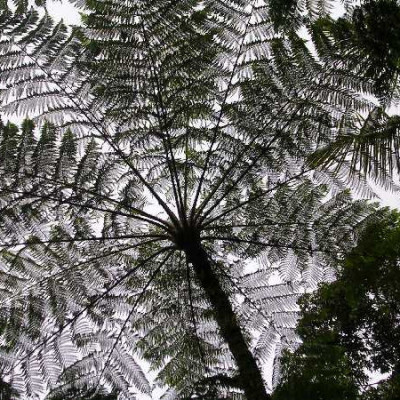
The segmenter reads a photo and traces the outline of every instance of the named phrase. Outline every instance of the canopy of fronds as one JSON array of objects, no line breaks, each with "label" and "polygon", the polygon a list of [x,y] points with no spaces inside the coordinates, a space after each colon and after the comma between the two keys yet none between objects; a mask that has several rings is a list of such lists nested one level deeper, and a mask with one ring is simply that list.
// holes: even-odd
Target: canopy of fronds
[{"label": "canopy of fronds", "polygon": [[[119,392],[120,399],[133,399],[136,393],[152,395],[161,387],[163,400],[196,396],[207,398],[243,398],[236,363],[219,331],[212,306],[189,261],[191,244],[199,244],[207,252],[213,271],[230,302],[250,350],[270,391],[279,380],[279,356],[285,348],[296,346],[297,298],[305,291],[315,289],[319,282],[334,279],[335,260],[354,245],[359,231],[374,209],[363,200],[352,201],[349,188],[362,198],[374,196],[368,176],[394,189],[393,172],[399,169],[398,118],[388,116],[383,105],[369,100],[377,91],[375,75],[358,73],[352,66],[333,61],[327,44],[339,39],[317,33],[321,19],[329,16],[329,3],[324,1],[290,1],[293,25],[277,14],[277,1],[225,0],[86,0],[82,27],[67,28],[44,12],[19,3],[15,12],[5,8],[0,18],[0,97],[3,120],[0,126],[0,318],[1,372],[26,399],[60,395],[74,388],[102,388]],[[302,26],[315,36],[316,51],[299,34]],[[6,122],[6,118],[26,118],[20,127]],[[153,370],[154,382],[148,380],[147,365]],[[274,363],[273,374],[265,365]]]}]

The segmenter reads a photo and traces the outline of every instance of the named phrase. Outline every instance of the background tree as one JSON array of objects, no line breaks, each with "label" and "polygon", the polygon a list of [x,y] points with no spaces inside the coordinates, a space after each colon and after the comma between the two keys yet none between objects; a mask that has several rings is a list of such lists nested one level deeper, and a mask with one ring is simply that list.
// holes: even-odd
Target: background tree
[{"label": "background tree", "polygon": [[[399,368],[400,356],[399,339],[400,329],[398,317],[400,309],[400,293],[399,289],[400,275],[399,263],[400,255],[400,219],[398,213],[383,211],[381,219],[368,226],[357,245],[346,257],[339,267],[338,279],[333,283],[321,285],[317,291],[302,298],[302,314],[299,323],[298,331],[304,343],[293,353],[286,355],[283,365],[283,380],[273,396],[277,399],[351,399],[397,399],[399,392]],[[377,371],[389,375],[386,379],[382,379],[376,387],[368,389],[367,371]]]},{"label": "background tree", "polygon": [[[384,126],[386,122],[375,115],[376,106],[364,96],[374,93],[374,81],[318,58],[294,30],[282,29],[270,17],[270,5],[251,1],[93,1],[87,2],[83,28],[69,30],[61,23],[55,25],[48,14],[24,8],[2,13],[0,55],[2,113],[27,117],[20,130],[11,124],[1,125],[1,258],[1,301],[3,364],[20,392],[28,399],[45,392],[104,386],[118,391],[120,398],[132,398],[132,392],[151,394],[154,388],[148,381],[139,360],[146,360],[157,373],[156,385],[169,387],[163,398],[190,397],[268,399],[263,364],[274,358],[276,367],[283,349],[294,346],[299,340],[295,332],[298,296],[324,280],[333,280],[337,257],[349,250],[374,208],[363,201],[352,201],[348,186],[362,195],[373,195],[367,179],[368,169],[355,174],[335,174],[313,155],[335,143],[346,125],[359,135],[372,119]],[[301,22],[310,24],[325,13],[322,8]],[[269,386],[277,384],[280,369],[276,368]],[[339,164],[346,169],[346,158]]]},{"label": "background tree", "polygon": [[19,395],[9,382],[4,381],[3,378],[0,378],[0,399],[3,400],[7,400],[18,399]]},{"label": "background tree", "polygon": [[[375,83],[375,93],[383,99],[389,101],[398,96],[398,85],[400,62],[400,52],[398,28],[400,24],[400,6],[396,0],[382,0],[376,1],[368,0],[351,9],[342,17],[335,21],[329,18],[318,19],[312,26],[315,42],[319,47],[319,51],[334,59],[337,63],[341,62],[348,68],[367,77],[374,79]],[[325,51],[328,46],[331,50]]]},{"label": "background tree", "polygon": [[397,115],[388,115],[386,107],[398,104],[399,94],[400,42],[397,37],[400,31],[400,4],[395,0],[386,0],[372,1],[368,0],[359,5],[349,8],[344,16],[336,20],[329,18],[320,18],[310,24],[309,30],[320,57],[333,66],[333,70],[347,71],[347,80],[357,74],[374,81],[372,93],[381,100],[381,105],[370,111],[369,117],[364,120],[362,130],[354,129],[354,119],[344,119],[336,139],[327,146],[318,150],[310,159],[314,166],[322,166],[338,173],[352,177],[362,174],[368,174],[376,182],[390,188],[394,170],[398,172],[399,160],[399,119]]}]

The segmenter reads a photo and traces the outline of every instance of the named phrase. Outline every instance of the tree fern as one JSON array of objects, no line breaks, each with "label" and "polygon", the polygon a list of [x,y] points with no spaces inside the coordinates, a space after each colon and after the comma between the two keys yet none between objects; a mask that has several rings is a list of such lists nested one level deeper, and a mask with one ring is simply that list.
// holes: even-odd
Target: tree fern
[{"label": "tree fern", "polygon": [[[356,136],[364,134],[356,115],[370,112],[373,124],[380,124],[373,112],[374,105],[361,94],[373,92],[371,80],[342,69],[335,70],[313,52],[293,28],[282,28],[271,19],[273,5],[252,1],[95,1],[87,2],[83,28],[68,29],[40,10],[6,11],[1,19],[0,70],[2,113],[6,116],[28,116],[20,128],[10,123],[0,125],[1,195],[0,221],[1,237],[1,354],[5,375],[26,398],[88,392],[94,396],[104,388],[118,393],[121,399],[133,399],[136,393],[151,396],[155,386],[148,381],[145,361],[152,367],[156,386],[165,388],[164,399],[201,397],[206,398],[269,399],[267,387],[279,378],[279,354],[287,347],[296,346],[297,299],[304,291],[313,290],[320,281],[334,278],[333,264],[352,245],[375,207],[350,199],[348,177],[332,176],[331,167],[338,153],[324,151],[333,146],[344,121],[350,120]],[[275,359],[274,378],[267,376],[263,363]],[[390,176],[391,165],[380,165],[384,178]],[[320,11],[310,11],[312,22]]]},{"label": "tree fern", "polygon": [[359,118],[359,121],[355,120],[351,121],[344,119],[339,131],[337,138],[331,143],[325,147],[320,149],[310,156],[310,162],[315,166],[321,166],[338,171],[348,165],[348,174],[351,176],[371,177],[379,184],[385,183],[389,189],[393,180],[393,174],[400,172],[399,145],[399,135],[398,131],[399,127],[399,121],[397,116],[389,116],[382,109],[378,108],[372,110],[366,118]]}]

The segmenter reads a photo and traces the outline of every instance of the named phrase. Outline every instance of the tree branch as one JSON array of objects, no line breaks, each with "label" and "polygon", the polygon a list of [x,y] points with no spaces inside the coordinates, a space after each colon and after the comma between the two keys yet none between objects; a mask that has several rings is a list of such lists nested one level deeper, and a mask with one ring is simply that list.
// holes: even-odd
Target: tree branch
[{"label": "tree branch", "polygon": [[[230,173],[237,165],[251,147],[260,136],[264,134],[264,130],[280,115],[280,111],[284,109],[289,103],[287,100],[284,105],[278,110],[273,118],[261,128],[259,134],[254,136],[227,169],[211,191],[196,210],[195,219],[199,218],[202,210],[204,209],[218,189],[224,182]],[[259,155],[255,158],[234,183],[229,188],[220,199],[216,200],[211,208],[206,213],[203,218],[204,219],[226,196],[229,192],[233,190],[236,186],[256,164],[265,153],[271,147],[275,140],[279,138],[279,134],[275,134],[266,146],[262,148]],[[285,128],[292,120],[300,108],[299,106],[290,119],[281,130]]]},{"label": "tree branch", "polygon": [[153,219],[163,225],[168,226],[170,225],[164,220],[135,207],[129,205],[127,206],[121,202],[118,201],[110,197],[92,190],[84,188],[80,186],[79,187],[74,183],[69,183],[60,181],[40,175],[26,174],[25,176],[32,178],[37,178],[40,180],[44,180],[48,182],[54,183],[66,188],[67,189],[71,189],[75,191],[81,191],[85,193],[89,194],[93,196],[99,197],[109,202],[114,204],[119,207],[124,206],[122,207],[128,210],[131,210],[140,215],[149,219]]},{"label": "tree branch", "polygon": [[190,215],[190,219],[193,219],[196,211],[197,202],[200,195],[203,183],[208,167],[209,162],[213,148],[217,138],[219,128],[222,118],[224,112],[224,108],[226,104],[233,81],[237,67],[238,67],[242,49],[244,44],[247,32],[250,25],[251,18],[253,14],[253,10],[255,2],[255,0],[253,0],[251,4],[251,9],[250,14],[246,23],[245,29],[239,46],[237,56],[234,63],[226,90],[222,101],[220,110],[214,130],[213,136],[209,147],[207,151],[205,163],[202,169],[202,173],[200,177],[199,183],[196,191]]},{"label": "tree branch", "polygon": [[85,208],[106,213],[117,215],[125,217],[139,220],[147,223],[161,227],[164,230],[170,230],[169,226],[163,225],[155,221],[147,219],[147,218],[132,214],[130,214],[115,210],[96,206],[92,205],[84,204],[66,199],[64,199],[45,194],[45,195],[19,190],[6,188],[3,188],[0,193],[5,192],[17,194],[22,194],[26,198],[36,198],[53,201],[60,204],[66,204],[70,205],[74,207]]},{"label": "tree branch", "polygon": [[70,272],[75,269],[80,267],[110,256],[116,254],[120,254],[125,251],[140,247],[140,246],[152,243],[159,242],[159,238],[150,240],[134,244],[121,249],[121,247],[108,253],[93,257],[87,260],[83,261],[61,270],[51,274],[37,281],[32,284],[25,287],[17,293],[13,295],[7,297],[7,301],[0,304],[0,306],[5,305],[9,301],[20,296],[26,291],[31,289],[45,282],[50,279],[60,276],[65,273]]},{"label": "tree branch", "polygon": [[190,274],[189,263],[187,257],[186,258],[186,275],[188,287],[188,294],[190,310],[194,333],[198,347],[200,358],[206,372],[209,370],[205,361],[205,356],[203,350],[201,346],[200,340],[197,333],[198,332],[196,320],[194,311],[192,294],[191,279]]},{"label": "tree branch", "polygon": [[157,275],[170,257],[174,252],[173,248],[167,255],[160,263],[156,269],[152,274],[150,278],[146,284],[137,298],[122,326],[118,334],[110,351],[102,369],[98,378],[96,386],[96,393],[100,386],[100,382],[103,375],[111,359],[111,357],[127,325],[136,309],[137,306],[148,288]]},{"label": "tree branch", "polygon": [[[92,112],[90,109],[85,110],[72,94],[73,93],[73,89],[67,86],[63,87],[52,75],[47,69],[40,65],[37,59],[27,52],[25,48],[18,46],[25,55],[30,58],[39,69],[48,76],[51,81],[58,87],[84,116],[93,127],[101,135],[114,151],[126,164],[134,174],[156,199],[159,204],[169,216],[174,223],[177,223],[176,217],[166,204],[152,187],[132,163],[129,158],[113,141],[105,128],[101,125],[103,125]],[[72,93],[68,93],[67,89],[71,90]],[[99,123],[102,127],[102,129],[98,128]],[[94,118],[94,122],[91,118],[90,114]]]},{"label": "tree branch", "polygon": [[297,174],[283,182],[280,182],[274,186],[255,195],[246,200],[241,202],[233,207],[210,219],[201,225],[203,229],[210,224],[215,221],[236,210],[242,207],[255,201],[269,193],[289,183],[290,182],[300,178],[307,173],[311,171],[311,169],[307,169],[309,170],[304,170],[298,174]]},{"label": "tree branch", "polygon": [[[183,210],[184,208],[184,204],[182,198],[180,182],[176,167],[176,163],[174,155],[170,136],[166,119],[164,103],[161,92],[161,86],[159,82],[158,77],[154,69],[155,63],[151,50],[150,43],[146,33],[146,31],[142,18],[142,26],[144,39],[149,51],[150,60],[153,66],[150,70],[150,73],[156,83],[156,88],[153,84],[153,91],[157,93],[158,100],[160,104],[161,110],[157,106],[156,109],[157,117],[161,129],[164,124],[165,135],[167,139],[161,134],[168,167],[170,174],[176,204],[179,215],[184,219],[186,218]],[[172,165],[170,165],[169,152],[171,155],[171,161]]]},{"label": "tree branch", "polygon": [[37,345],[31,350],[23,357],[15,360],[18,362],[14,365],[14,368],[21,364],[24,360],[28,358],[38,349],[50,342],[68,326],[72,324],[82,315],[88,310],[92,308],[96,304],[116,287],[140,268],[144,266],[148,262],[166,251],[174,249],[173,245],[162,249],[154,253],[148,257],[126,273],[116,281],[112,285],[108,287],[106,291],[92,300],[80,311],[74,315],[74,317],[64,324],[56,331]]},{"label": "tree branch", "polygon": [[6,248],[10,248],[18,246],[24,246],[28,247],[32,246],[49,244],[66,243],[84,242],[93,241],[121,240],[127,239],[150,238],[157,238],[157,240],[168,240],[169,236],[165,235],[149,234],[138,235],[132,234],[125,235],[108,237],[107,236],[99,237],[90,237],[78,238],[62,239],[36,240],[36,236],[32,241],[28,241],[12,243],[0,243],[0,247]]}]

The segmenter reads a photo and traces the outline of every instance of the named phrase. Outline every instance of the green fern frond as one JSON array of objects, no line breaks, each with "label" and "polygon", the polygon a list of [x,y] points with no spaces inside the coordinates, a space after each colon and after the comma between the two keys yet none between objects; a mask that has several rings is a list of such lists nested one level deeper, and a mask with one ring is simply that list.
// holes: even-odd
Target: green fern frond
[{"label": "green fern frond", "polygon": [[348,162],[350,166],[348,174],[351,176],[356,175],[366,176],[371,178],[377,183],[381,185],[385,184],[389,188],[395,172],[399,173],[400,169],[399,128],[399,120],[397,116],[390,117],[381,108],[376,108],[370,112],[368,116],[364,119],[360,119],[361,127],[352,125],[354,121],[348,121],[344,118],[337,135],[334,141],[323,148],[317,150],[314,154],[310,155],[309,160],[310,165],[317,168],[332,169],[336,173],[340,173],[345,163]]},{"label": "green fern frond", "polygon": [[[373,92],[373,80],[330,60],[320,49],[316,54],[299,34],[270,13],[274,4],[243,0],[194,0],[116,1],[89,0],[83,27],[72,30],[33,10],[2,16],[0,50],[1,111],[3,115],[28,117],[20,129],[10,123],[0,125],[0,331],[1,359],[5,372],[22,396],[70,396],[90,392],[92,396],[111,391],[124,400],[165,387],[164,399],[188,399],[196,395],[208,399],[269,399],[266,382],[273,387],[279,378],[279,360],[283,350],[296,346],[297,299],[303,291],[313,290],[322,281],[334,279],[336,260],[353,246],[364,223],[375,211],[375,206],[351,199],[350,190],[355,188],[355,172],[347,176],[348,168],[363,175],[376,171],[385,182],[395,170],[387,161],[397,134],[397,120],[376,112],[366,94]],[[324,1],[297,2],[295,24],[310,24],[327,13]],[[274,362],[273,376],[262,375],[263,362]],[[346,155],[355,146],[361,151],[353,163]],[[360,179],[360,191],[369,192],[368,181]],[[155,380],[148,382],[147,361]],[[324,35],[320,40],[328,49],[329,41]],[[359,115],[370,114],[361,125]],[[309,14],[300,18],[298,7]]]}]

